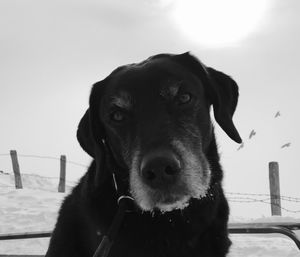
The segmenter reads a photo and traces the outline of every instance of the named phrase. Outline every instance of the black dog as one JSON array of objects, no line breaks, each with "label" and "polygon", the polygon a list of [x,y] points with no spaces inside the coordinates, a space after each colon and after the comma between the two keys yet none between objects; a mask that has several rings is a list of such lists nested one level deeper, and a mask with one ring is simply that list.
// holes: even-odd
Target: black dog
[{"label": "black dog", "polygon": [[116,192],[112,176],[113,171],[121,187],[131,195],[136,205],[136,210],[127,214],[109,254],[110,257],[219,257],[227,255],[230,244],[227,228],[229,209],[222,188],[222,169],[220,165],[212,123],[210,117],[210,107],[213,106],[215,119],[230,138],[239,143],[241,139],[232,121],[238,98],[238,86],[230,77],[216,70],[206,67],[188,52],[180,55],[162,54],[154,56],[140,63],[123,66],[116,69],[108,77],[94,85],[90,97],[89,108],[79,124],[77,137],[81,146],[94,159],[88,171],[62,205],[46,257],[92,257],[101,239],[101,235],[107,231],[118,208]]}]

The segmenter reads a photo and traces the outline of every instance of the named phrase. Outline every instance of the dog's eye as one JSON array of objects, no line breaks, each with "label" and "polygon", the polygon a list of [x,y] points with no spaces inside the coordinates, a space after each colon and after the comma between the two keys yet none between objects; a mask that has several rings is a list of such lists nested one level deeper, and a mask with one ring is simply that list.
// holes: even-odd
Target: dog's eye
[{"label": "dog's eye", "polygon": [[123,121],[125,117],[123,113],[120,111],[116,111],[111,114],[111,119],[114,121],[119,122]]},{"label": "dog's eye", "polygon": [[185,104],[191,101],[192,97],[189,93],[182,93],[184,94],[180,94],[178,97],[178,103],[181,104]]}]

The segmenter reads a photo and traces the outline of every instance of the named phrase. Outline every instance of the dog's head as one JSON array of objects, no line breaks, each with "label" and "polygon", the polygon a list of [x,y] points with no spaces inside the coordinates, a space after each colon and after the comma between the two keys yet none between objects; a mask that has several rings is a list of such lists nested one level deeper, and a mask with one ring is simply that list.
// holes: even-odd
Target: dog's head
[{"label": "dog's head", "polygon": [[79,125],[77,137],[83,149],[93,157],[97,164],[97,175],[96,180],[103,180],[105,171],[104,154],[107,150],[102,143],[104,139],[107,145],[115,163],[125,173],[120,175],[126,178],[129,190],[139,207],[143,210],[155,210],[168,211],[185,208],[191,198],[200,198],[205,196],[210,185],[213,174],[206,154],[213,137],[213,128],[210,118],[210,107],[213,106],[215,119],[230,138],[239,143],[241,139],[232,121],[232,117],[236,107],[238,98],[238,87],[234,80],[221,72],[205,67],[199,60],[187,53],[179,55],[162,54],[154,56],[140,63],[123,66],[116,69],[108,77],[94,85],[90,97],[90,106]]}]

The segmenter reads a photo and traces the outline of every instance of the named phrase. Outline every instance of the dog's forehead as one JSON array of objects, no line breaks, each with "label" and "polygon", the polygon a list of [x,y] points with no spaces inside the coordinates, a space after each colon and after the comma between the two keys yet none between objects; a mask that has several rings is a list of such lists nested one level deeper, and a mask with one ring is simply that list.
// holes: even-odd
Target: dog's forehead
[{"label": "dog's forehead", "polygon": [[[171,78],[166,77],[165,79],[161,80],[153,81],[151,84],[144,81],[133,82],[129,84],[127,83],[118,83],[115,87],[110,93],[110,99],[112,103],[121,107],[129,107],[132,103],[134,97],[142,94],[139,93],[143,92],[142,96],[143,95],[147,95],[149,97],[152,95],[159,96],[170,99],[175,97],[178,93],[180,87],[184,82],[180,80],[175,80]],[[152,93],[147,94],[147,91]]]},{"label": "dog's forehead", "polygon": [[188,83],[191,78],[191,74],[186,71],[180,65],[168,60],[151,60],[140,63],[127,65],[120,67],[111,74],[110,84],[107,90],[107,94],[109,98],[110,103],[125,109],[130,109],[135,98],[145,96],[149,99],[154,97],[156,98],[159,96],[170,99],[176,97],[181,86]]}]

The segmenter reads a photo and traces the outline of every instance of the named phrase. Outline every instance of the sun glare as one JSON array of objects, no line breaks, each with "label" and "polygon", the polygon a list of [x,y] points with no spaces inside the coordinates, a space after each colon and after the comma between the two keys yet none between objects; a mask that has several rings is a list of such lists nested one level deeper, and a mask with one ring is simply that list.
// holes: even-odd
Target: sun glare
[{"label": "sun glare", "polygon": [[249,35],[258,27],[266,11],[269,0],[175,0],[173,3],[172,13],[171,15],[178,26],[189,39],[195,41],[200,44],[211,47],[220,47],[235,44]]}]

